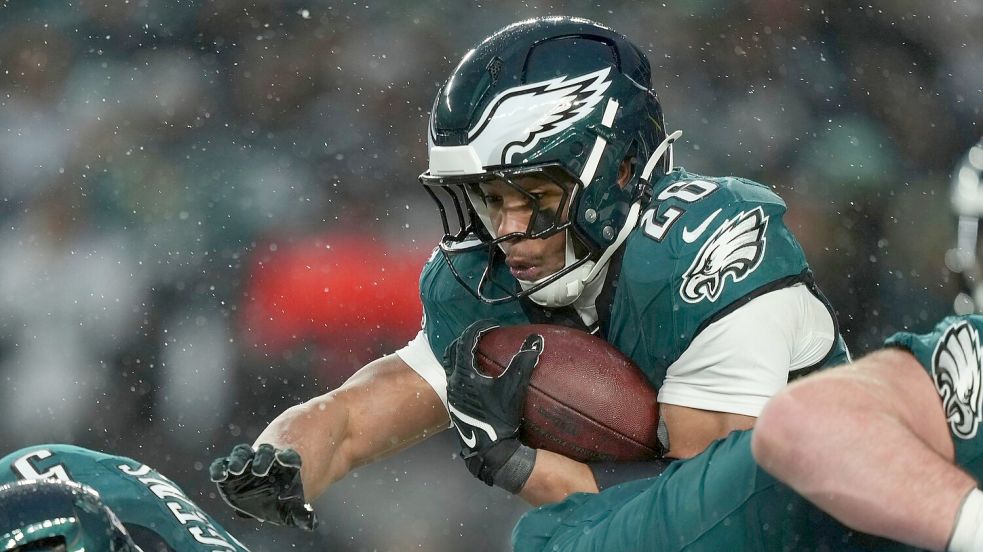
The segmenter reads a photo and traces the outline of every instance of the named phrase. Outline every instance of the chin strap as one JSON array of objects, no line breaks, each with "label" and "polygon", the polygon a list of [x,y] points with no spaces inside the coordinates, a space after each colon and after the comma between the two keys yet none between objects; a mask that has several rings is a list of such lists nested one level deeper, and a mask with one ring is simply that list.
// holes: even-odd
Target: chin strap
[{"label": "chin strap", "polygon": [[600,274],[601,270],[627,238],[636,225],[640,216],[641,206],[640,200],[632,204],[624,224],[614,242],[603,252],[601,256],[583,282],[588,285]]},{"label": "chin strap", "polygon": [[668,151],[669,168],[671,170],[674,164],[673,157],[672,144],[683,135],[681,130],[677,130],[667,136],[659,146],[655,150],[647,162],[640,176],[641,179],[648,181],[656,166],[666,152]]},{"label": "chin strap", "polygon": [[[532,293],[527,297],[535,303],[546,308],[555,308],[570,305],[583,293],[588,276],[597,263],[589,261],[562,276],[555,281]],[[524,289],[529,289],[543,280],[531,282],[519,280],[520,286]],[[567,241],[571,240],[568,234]]]},{"label": "chin strap", "polygon": [[[641,202],[634,202],[631,207],[625,222],[613,243],[607,248],[596,262],[588,262],[541,289],[529,295],[530,300],[541,306],[550,308],[570,305],[581,296],[587,286],[591,284],[603,271],[611,257],[624,242],[635,227],[640,216]],[[520,281],[521,286],[534,286],[537,282],[527,282]],[[568,234],[567,240],[569,244],[570,239]]]}]

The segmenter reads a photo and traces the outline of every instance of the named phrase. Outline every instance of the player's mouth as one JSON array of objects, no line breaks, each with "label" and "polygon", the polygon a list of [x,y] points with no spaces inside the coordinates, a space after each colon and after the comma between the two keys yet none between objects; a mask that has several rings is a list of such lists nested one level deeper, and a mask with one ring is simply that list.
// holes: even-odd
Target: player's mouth
[{"label": "player's mouth", "polygon": [[528,282],[533,282],[541,278],[542,269],[533,261],[529,259],[506,259],[511,273],[516,279]]}]

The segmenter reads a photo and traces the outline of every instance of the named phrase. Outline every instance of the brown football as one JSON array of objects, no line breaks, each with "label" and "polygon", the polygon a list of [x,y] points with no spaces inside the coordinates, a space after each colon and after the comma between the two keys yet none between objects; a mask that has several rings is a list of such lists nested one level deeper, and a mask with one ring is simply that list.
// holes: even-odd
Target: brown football
[{"label": "brown football", "polygon": [[657,458],[661,450],[657,435],[659,416],[657,393],[640,370],[625,355],[602,339],[575,329],[554,325],[531,324],[496,328],[483,335],[476,350],[477,367],[489,376],[497,376],[501,374],[528,335],[539,334],[544,338],[543,352],[533,373],[525,402],[520,440],[529,446],[553,451],[583,462],[602,460],[634,461]]}]

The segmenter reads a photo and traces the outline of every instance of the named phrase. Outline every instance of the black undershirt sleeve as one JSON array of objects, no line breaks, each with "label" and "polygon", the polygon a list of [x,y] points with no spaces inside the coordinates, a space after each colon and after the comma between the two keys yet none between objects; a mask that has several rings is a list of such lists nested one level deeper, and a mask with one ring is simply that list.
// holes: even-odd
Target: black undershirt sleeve
[{"label": "black undershirt sleeve", "polygon": [[588,464],[593,474],[596,483],[600,491],[625,482],[654,477],[662,474],[674,460],[664,458],[650,461],[632,462],[592,462]]}]

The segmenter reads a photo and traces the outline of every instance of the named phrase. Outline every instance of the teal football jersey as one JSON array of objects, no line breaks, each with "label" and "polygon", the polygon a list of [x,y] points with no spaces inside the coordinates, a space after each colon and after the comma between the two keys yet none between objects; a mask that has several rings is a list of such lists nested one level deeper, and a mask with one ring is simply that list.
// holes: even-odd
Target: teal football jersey
[{"label": "teal football jersey", "polygon": [[690,459],[674,462],[661,476],[628,482],[597,493],[575,493],[562,502],[545,505],[525,513],[513,531],[512,544],[514,552],[602,552],[606,551],[715,552],[725,551],[746,552],[782,551],[809,552],[918,552],[916,548],[852,530],[825,513],[759,467],[751,454],[751,431],[734,431],[726,438],[712,442],[704,452]]},{"label": "teal football jersey", "polygon": [[980,334],[983,330],[983,315],[950,316],[938,324],[931,333],[920,335],[904,332],[897,333],[886,340],[886,345],[907,349],[915,356],[931,377],[941,398],[955,449],[955,462],[978,480],[983,482],[983,432],[980,427],[983,416],[983,352],[980,345]]},{"label": "teal football jersey", "polygon": [[[623,254],[614,258],[612,270],[619,271],[608,310],[602,316],[599,335],[632,359],[642,369],[656,388],[661,386],[669,366],[677,360],[704,328],[747,302],[767,292],[804,282],[826,304],[814,284],[802,248],[784,223],[785,203],[767,187],[744,179],[707,177],[677,169],[656,182],[652,203],[623,246]],[[491,306],[478,300],[456,281],[443,256],[435,254],[422,271],[420,289],[425,315],[424,328],[432,349],[439,359],[447,347],[473,321],[490,318],[505,326],[530,323],[530,309],[538,309],[540,316],[536,322],[549,322],[553,313],[519,301]],[[479,279],[487,263],[487,253],[480,251],[458,255],[454,262],[463,278]],[[835,365],[849,360],[845,344],[841,337],[821,365]],[[504,262],[493,267],[495,282],[513,281]]]},{"label": "teal football jersey", "polygon": [[[596,494],[573,494],[565,501],[534,509],[523,516],[513,533],[513,547],[516,552],[630,550],[652,550],[686,552],[729,550],[864,551],[912,551],[916,548],[853,531],[822,511],[760,468],[751,454],[751,431],[735,431],[691,459],[674,462],[660,477],[628,482]],[[980,343],[983,315],[947,317],[928,334],[898,333],[886,340],[886,345],[910,350],[929,375],[940,396],[955,449],[955,463],[978,480],[983,480],[983,351]]]},{"label": "teal football jersey", "polygon": [[53,444],[28,447],[14,452],[0,459],[0,485],[26,479],[50,479],[74,481],[91,487],[99,493],[105,505],[111,509],[131,533],[137,543],[141,545],[141,535],[150,532],[157,536],[176,552],[248,552],[246,548],[189,499],[177,485],[150,467],[126,457],[110,455],[70,445]]}]

